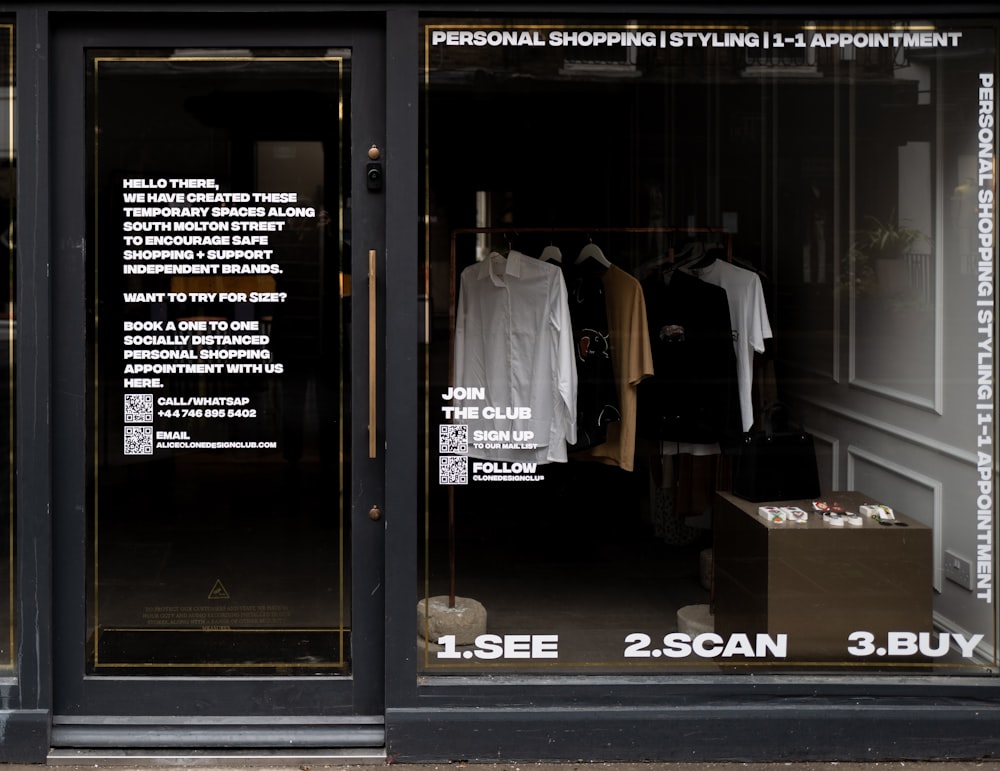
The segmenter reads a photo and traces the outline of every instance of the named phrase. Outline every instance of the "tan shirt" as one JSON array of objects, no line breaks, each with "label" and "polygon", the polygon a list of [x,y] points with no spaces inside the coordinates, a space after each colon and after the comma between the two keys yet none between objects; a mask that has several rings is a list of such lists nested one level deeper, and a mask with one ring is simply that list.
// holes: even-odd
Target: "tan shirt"
[{"label": "tan shirt", "polygon": [[607,440],[602,444],[574,454],[574,458],[595,460],[630,471],[634,469],[637,403],[637,388],[640,382],[654,374],[651,348],[649,340],[645,303],[640,283],[628,273],[612,265],[602,277],[605,291],[611,346],[611,356],[622,421],[608,424]]}]

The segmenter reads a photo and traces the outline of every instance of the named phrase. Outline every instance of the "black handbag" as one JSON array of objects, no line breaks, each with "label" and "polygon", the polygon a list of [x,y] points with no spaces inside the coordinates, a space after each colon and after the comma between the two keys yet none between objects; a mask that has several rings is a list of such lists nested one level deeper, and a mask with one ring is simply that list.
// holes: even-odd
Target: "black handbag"
[{"label": "black handbag", "polygon": [[734,448],[733,494],[750,501],[777,501],[816,498],[820,493],[819,477],[813,438],[792,415],[786,405],[778,403],[765,408],[762,415],[763,430],[747,432]]}]

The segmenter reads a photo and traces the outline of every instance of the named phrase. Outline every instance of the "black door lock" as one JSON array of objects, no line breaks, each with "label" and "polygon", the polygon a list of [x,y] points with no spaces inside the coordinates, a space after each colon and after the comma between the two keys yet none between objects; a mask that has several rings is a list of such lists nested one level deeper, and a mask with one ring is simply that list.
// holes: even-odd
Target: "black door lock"
[{"label": "black door lock", "polygon": [[381,163],[373,162],[369,162],[366,166],[366,182],[368,191],[377,192],[382,191],[383,185],[383,169]]}]

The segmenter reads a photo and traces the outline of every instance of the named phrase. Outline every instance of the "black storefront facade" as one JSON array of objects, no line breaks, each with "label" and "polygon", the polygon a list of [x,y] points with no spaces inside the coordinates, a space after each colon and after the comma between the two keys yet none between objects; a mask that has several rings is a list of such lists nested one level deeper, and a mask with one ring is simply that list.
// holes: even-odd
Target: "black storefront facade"
[{"label": "black storefront facade", "polygon": [[[995,541],[995,99],[1000,23],[989,5],[850,6],[814,5],[231,3],[82,3],[0,4],[5,292],[4,560],[8,590],[0,608],[0,761],[46,763],[131,759],[458,760],[877,760],[993,757],[1000,750]],[[783,445],[775,479],[741,465]]]}]

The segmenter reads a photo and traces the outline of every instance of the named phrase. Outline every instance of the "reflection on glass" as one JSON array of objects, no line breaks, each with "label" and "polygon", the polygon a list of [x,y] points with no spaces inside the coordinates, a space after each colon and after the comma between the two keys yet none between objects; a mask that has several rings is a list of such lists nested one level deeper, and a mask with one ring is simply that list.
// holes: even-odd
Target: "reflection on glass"
[{"label": "reflection on glass", "polygon": [[[431,314],[423,361],[423,579],[418,600],[421,666],[424,672],[747,672],[749,668],[979,673],[996,670],[995,607],[992,596],[992,265],[983,262],[981,233],[993,224],[972,203],[993,198],[993,137],[977,138],[984,101],[991,106],[996,27],[897,21],[816,23],[756,20],[704,26],[675,19],[426,19],[422,32],[426,164],[422,274]],[[812,436],[821,487],[805,496],[753,501],[731,495],[737,451],[747,433]],[[894,518],[848,516],[868,504],[888,505]],[[809,520],[767,515],[771,506],[801,508]]]},{"label": "reflection on glass", "polygon": [[16,322],[15,305],[15,274],[16,262],[14,225],[16,216],[15,155],[13,132],[14,90],[14,25],[0,23],[0,75],[3,121],[0,125],[0,209],[3,219],[0,232],[0,251],[6,266],[3,272],[3,288],[0,292],[0,326],[3,342],[2,358],[3,372],[0,376],[4,419],[1,434],[4,484],[0,498],[0,569],[6,589],[0,592],[0,671],[14,669],[14,515],[15,507],[14,444],[15,406],[14,375],[14,349]]},{"label": "reflection on glass", "polygon": [[92,58],[90,111],[94,134],[91,170],[93,185],[90,250],[92,467],[88,672],[99,674],[225,671],[232,674],[348,672],[350,621],[346,520],[341,492],[348,457],[343,278],[348,263],[346,121],[349,60],[342,54],[232,51],[98,52]]}]

